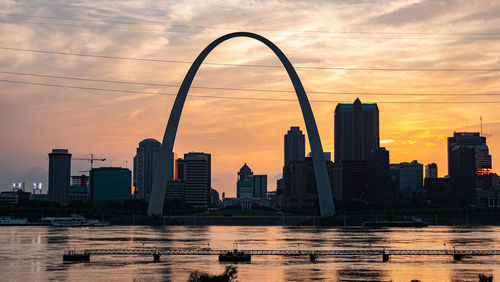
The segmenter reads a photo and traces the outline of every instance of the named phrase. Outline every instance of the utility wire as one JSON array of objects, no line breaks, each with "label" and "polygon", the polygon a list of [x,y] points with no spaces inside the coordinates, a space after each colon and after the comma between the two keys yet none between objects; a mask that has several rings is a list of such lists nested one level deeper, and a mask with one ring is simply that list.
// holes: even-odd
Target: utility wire
[{"label": "utility wire", "polygon": [[[293,37],[304,38],[317,38],[340,39],[359,39],[366,40],[364,39],[373,40],[500,40],[500,37],[382,37],[378,36],[378,37],[347,36],[327,35],[329,36],[313,35],[294,34]],[[107,30],[116,30],[139,31],[146,31],[150,32],[151,30],[132,28],[119,28],[110,26],[86,25],[81,24],[59,23],[55,23],[31,21],[20,21],[24,23],[42,25],[50,25],[67,27],[86,28],[91,28]],[[184,30],[168,29],[163,32],[172,33],[181,33],[200,34],[199,31]],[[203,34],[220,36],[220,33],[212,33],[203,32]],[[260,31],[254,29],[247,29],[252,31]],[[236,30],[248,30],[246,29],[238,29]],[[11,23],[9,22],[0,22],[1,23]],[[376,33],[366,33],[369,34],[378,34]],[[236,29],[230,29],[234,32]],[[337,33],[340,34],[346,34],[344,33]],[[163,26],[162,29],[166,29]],[[352,34],[358,34],[356,32]]]},{"label": "utility wire", "polygon": [[[357,92],[346,92],[324,91],[307,91],[308,94],[325,95],[360,95],[383,96],[500,96],[500,93],[391,93]],[[41,78],[60,79],[82,81],[105,83],[123,84],[130,85],[137,85],[161,87],[172,87],[179,88],[181,85],[142,82],[111,80],[96,79],[76,77],[62,76],[27,73],[20,72],[0,71],[1,74],[24,76],[43,77]],[[294,93],[294,90],[257,89],[239,88],[217,87],[195,86],[191,86],[191,88],[199,89],[212,90],[234,91],[257,92],[280,93]]]},{"label": "utility wire", "polygon": [[[396,71],[419,72],[495,72],[500,71],[500,68],[472,68],[468,69],[460,68],[444,68],[440,69],[424,68],[377,68],[343,67],[325,67],[303,66],[294,66],[294,68],[299,69],[328,70],[357,71]],[[128,57],[114,56],[92,54],[65,52],[61,52],[44,50],[17,48],[0,46],[0,50],[4,50],[24,52],[38,53],[56,55],[61,55],[107,59],[143,61],[149,62],[170,63],[192,64],[192,61],[171,60]],[[270,68],[284,68],[280,65],[270,65],[248,64],[217,63],[212,62],[204,62],[203,65],[224,66],[249,67]]]},{"label": "utility wire", "polygon": [[[500,32],[395,32],[373,31],[348,31],[316,30],[293,30],[273,29],[249,27],[231,27],[209,26],[192,25],[170,24],[166,24],[163,22],[137,22],[115,21],[96,19],[101,22],[106,23],[129,25],[148,25],[186,28],[207,29],[224,30],[249,29],[259,31],[288,32],[299,33],[313,33],[336,34],[393,34],[406,35],[410,34],[415,35],[432,35],[436,34],[459,35],[493,35],[500,36]],[[8,16],[20,17],[35,18],[53,20],[58,20],[82,22],[88,23],[91,19],[70,18],[49,16],[41,16],[22,14],[9,13]]]},{"label": "utility wire", "polygon": [[[21,84],[42,86],[62,88],[79,89],[83,90],[100,91],[119,93],[130,93],[138,95],[148,95],[171,96],[175,96],[178,94],[170,93],[162,93],[143,91],[136,91],[115,89],[91,87],[86,87],[70,85],[65,85],[42,83],[29,82],[10,80],[0,79],[0,82]],[[500,104],[500,101],[470,101],[472,102],[464,101],[383,101],[377,103],[386,104]],[[246,97],[224,96],[194,95],[190,95],[190,97],[202,98],[219,99],[242,100],[274,101],[287,102],[295,102],[298,100],[292,99],[270,98]],[[319,103],[345,103],[348,101],[319,100],[310,100],[310,102]]]}]

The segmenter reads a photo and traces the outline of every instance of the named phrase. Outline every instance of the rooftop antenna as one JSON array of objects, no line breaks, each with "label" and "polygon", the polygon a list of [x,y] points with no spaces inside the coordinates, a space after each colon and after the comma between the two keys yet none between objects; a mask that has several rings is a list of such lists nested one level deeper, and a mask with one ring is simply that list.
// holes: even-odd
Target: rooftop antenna
[{"label": "rooftop antenna", "polygon": [[483,136],[483,129],[482,120],[482,116],[480,116],[480,128],[481,136]]}]

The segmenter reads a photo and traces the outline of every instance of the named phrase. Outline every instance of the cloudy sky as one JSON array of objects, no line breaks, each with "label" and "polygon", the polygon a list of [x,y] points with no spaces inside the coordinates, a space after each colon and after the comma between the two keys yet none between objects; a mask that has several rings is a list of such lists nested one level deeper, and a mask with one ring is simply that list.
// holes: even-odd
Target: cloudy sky
[{"label": "cloudy sky", "polygon": [[[439,1],[435,0],[377,1],[142,1],[0,1],[0,190],[8,190],[12,181],[47,182],[48,154],[52,148],[68,148],[74,157],[84,157],[91,153],[109,160],[99,165],[131,167],[138,142],[146,138],[162,139],[175,94],[192,61],[207,44],[224,34],[236,31],[249,31],[263,35],[278,45],[295,66],[310,99],[325,151],[333,151],[333,111],[338,102],[353,102],[358,96],[363,102],[378,103],[380,111],[380,137],[393,163],[414,160],[424,163],[437,162],[440,176],[447,175],[446,138],[456,131],[479,131],[481,115],[495,171],[500,166],[500,83],[498,79],[500,72],[500,4],[496,1]],[[273,190],[283,164],[283,136],[290,126],[299,126],[306,131],[291,83],[279,62],[267,47],[252,39],[238,38],[224,43],[212,52],[198,73],[185,105],[174,150],[179,156],[192,150],[212,153],[213,188],[235,196],[236,171],[246,162],[256,174],[269,174],[268,190]],[[89,168],[87,161],[72,161],[73,174]],[[291,101],[253,100],[237,100],[230,97],[241,97],[286,100]]]}]

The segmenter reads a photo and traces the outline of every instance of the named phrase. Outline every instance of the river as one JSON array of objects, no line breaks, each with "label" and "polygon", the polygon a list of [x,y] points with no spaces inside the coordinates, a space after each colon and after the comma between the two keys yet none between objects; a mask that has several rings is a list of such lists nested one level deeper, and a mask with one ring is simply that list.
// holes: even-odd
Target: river
[{"label": "river", "polygon": [[[129,256],[92,256],[89,263],[63,263],[62,256],[67,249],[125,248],[153,248],[158,247],[231,249],[236,241],[239,249],[333,249],[366,248],[407,249],[500,249],[500,227],[463,227],[433,226],[425,228],[396,228],[374,229],[331,227],[235,226],[126,226],[63,228],[40,226],[0,226],[0,281],[38,281],[57,280],[80,281],[186,281],[190,273],[196,270],[215,274],[224,271],[225,264],[218,262],[217,256],[162,256],[160,262],[153,263],[153,257]],[[317,263],[311,263],[308,257],[272,256],[253,256],[251,263],[237,263],[239,281],[307,281],[312,280],[335,281],[409,281],[416,279],[423,281],[477,281],[478,273],[493,274],[496,279],[500,279],[500,257],[487,256],[481,257],[466,257],[463,261],[454,262],[452,256],[392,256],[391,261],[383,263],[380,256],[319,257]]]}]

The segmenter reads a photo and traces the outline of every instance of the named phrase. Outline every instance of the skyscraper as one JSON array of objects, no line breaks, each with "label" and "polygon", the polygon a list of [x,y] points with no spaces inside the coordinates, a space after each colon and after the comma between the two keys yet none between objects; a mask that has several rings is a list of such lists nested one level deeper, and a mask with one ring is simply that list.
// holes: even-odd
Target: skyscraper
[{"label": "skyscraper", "polygon": [[476,169],[483,169],[490,170],[492,167],[492,163],[491,156],[489,153],[489,149],[486,143],[486,137],[482,137],[478,132],[454,132],[453,137],[448,137],[448,174],[452,173],[449,168],[453,166],[450,156],[454,148],[461,146],[465,148],[469,148],[474,149],[475,153],[475,163]]},{"label": "skyscraper", "polygon": [[139,143],[137,150],[136,156],[134,158],[134,177],[135,197],[143,199],[148,199],[150,195],[152,187],[153,175],[155,167],[158,161],[160,149],[161,149],[161,143],[154,139],[148,138],[150,139],[145,139]]},{"label": "skyscraper", "polygon": [[451,197],[458,199],[463,200],[467,203],[475,203],[476,187],[476,152],[474,149],[467,146],[462,146],[453,146],[448,156],[450,165],[449,170],[449,174],[451,185]]},{"label": "skyscraper", "polygon": [[[284,181],[284,192],[282,205],[282,209],[296,213],[310,214],[314,215],[319,213],[318,195],[316,187],[316,183],[312,159],[310,158],[306,158],[301,161],[291,161],[284,169],[283,179]],[[328,175],[330,179],[330,183],[333,184],[333,178],[334,169],[332,161],[327,161],[326,164],[328,171]]]},{"label": "skyscraper", "polygon": [[305,136],[302,132],[299,127],[291,127],[285,135],[284,138],[284,166],[286,166],[292,161],[303,161],[305,157]]},{"label": "skyscraper", "polygon": [[482,137],[478,132],[454,132],[453,137],[448,137],[448,172],[451,184],[451,196],[465,201],[468,203],[472,203],[476,202],[476,195],[477,189],[481,190],[485,188],[491,187],[491,167],[492,162],[488,147],[486,144],[486,137]]},{"label": "skyscraper", "polygon": [[368,185],[366,191],[366,199],[370,201],[384,201],[392,199],[393,194],[390,188],[391,184],[389,158],[389,151],[384,147],[380,147],[379,149],[370,153],[370,157],[368,161]]},{"label": "skyscraper", "polygon": [[56,202],[62,205],[68,205],[70,200],[70,196],[71,188],[70,184],[71,172],[71,156],[67,149],[53,149],[51,153],[49,153],[49,176],[48,197],[50,201]]},{"label": "skyscraper", "polygon": [[185,186],[185,192],[186,204],[190,204],[197,207],[207,207],[210,205],[211,197],[210,188],[211,190],[211,155],[200,152],[192,152],[184,155],[184,168],[186,185]]},{"label": "skyscraper", "polygon": [[339,162],[343,160],[368,160],[370,152],[377,150],[379,147],[379,112],[377,104],[362,104],[358,97],[353,104],[338,104],[335,110],[334,147],[334,158],[335,162]]}]

